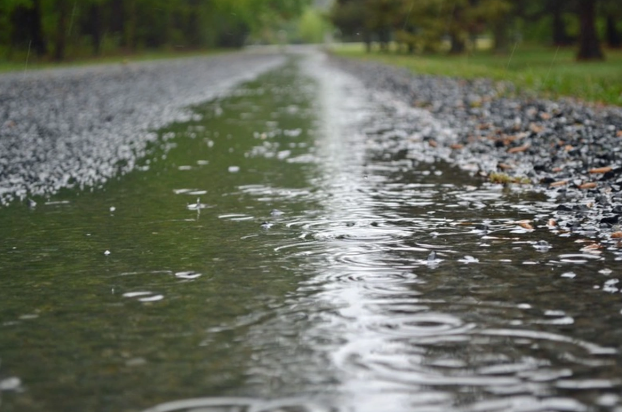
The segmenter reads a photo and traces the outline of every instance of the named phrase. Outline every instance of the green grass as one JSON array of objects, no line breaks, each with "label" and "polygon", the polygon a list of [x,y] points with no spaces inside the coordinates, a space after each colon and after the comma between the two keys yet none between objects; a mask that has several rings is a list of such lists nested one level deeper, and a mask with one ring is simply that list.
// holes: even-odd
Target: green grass
[{"label": "green grass", "polygon": [[132,53],[133,54],[123,53],[115,54],[97,57],[90,57],[70,59],[60,62],[55,62],[44,60],[38,60],[32,56],[28,59],[24,56],[10,60],[0,59],[0,73],[19,71],[47,69],[54,68],[84,66],[102,64],[115,64],[140,61],[145,61],[211,55],[228,52],[220,49],[215,50],[201,51],[196,50],[179,52],[171,51],[148,51]]},{"label": "green grass", "polygon": [[488,51],[481,51],[468,55],[456,56],[440,55],[407,55],[394,53],[364,52],[362,45],[346,45],[334,47],[333,53],[345,57],[377,61],[396,66],[405,67],[416,73],[465,78],[490,78],[494,80],[512,82],[520,92],[534,93],[538,96],[550,98],[570,97],[585,101],[610,104],[622,106],[622,51],[606,50],[607,59],[603,62],[576,62],[575,57],[575,49],[559,49],[519,44],[506,55],[495,55]]}]

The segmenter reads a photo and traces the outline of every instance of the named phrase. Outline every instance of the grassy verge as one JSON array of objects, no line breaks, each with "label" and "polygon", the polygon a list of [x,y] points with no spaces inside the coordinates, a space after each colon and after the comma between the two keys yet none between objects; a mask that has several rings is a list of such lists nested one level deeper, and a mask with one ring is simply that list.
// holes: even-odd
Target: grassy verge
[{"label": "grassy verge", "polygon": [[359,44],[355,48],[351,45],[335,46],[333,50],[336,55],[352,58],[376,61],[407,68],[416,73],[466,78],[490,78],[494,80],[512,82],[520,91],[535,93],[539,96],[548,98],[571,97],[586,101],[622,106],[622,51],[607,50],[607,61],[601,62],[575,62],[575,49],[558,48],[549,48],[519,44],[509,54],[500,56],[487,51],[481,51],[468,55],[459,56],[437,55],[405,55],[374,52],[367,54]]},{"label": "grassy verge", "polygon": [[225,50],[215,49],[217,50],[200,51],[199,50],[178,52],[170,51],[148,51],[129,54],[119,54],[96,57],[79,58],[58,62],[54,62],[42,60],[38,60],[31,58],[27,60],[25,55],[22,59],[4,60],[0,59],[0,73],[55,68],[84,66],[100,64],[113,64],[130,62],[155,60],[213,55],[228,52]]}]

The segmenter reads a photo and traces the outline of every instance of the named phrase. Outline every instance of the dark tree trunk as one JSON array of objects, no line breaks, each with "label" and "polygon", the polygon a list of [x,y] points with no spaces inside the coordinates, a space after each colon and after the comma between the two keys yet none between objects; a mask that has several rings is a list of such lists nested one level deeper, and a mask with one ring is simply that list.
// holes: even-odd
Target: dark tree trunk
[{"label": "dark tree trunk", "polygon": [[579,53],[578,51],[577,60],[604,60],[604,55],[601,48],[599,40],[597,35],[595,22],[596,20],[596,0],[580,0],[578,10],[580,22]]},{"label": "dark tree trunk", "polygon": [[563,19],[563,5],[558,1],[553,4],[552,15],[552,30],[553,44],[557,46],[567,46],[571,44],[572,40],[568,34],[566,29],[566,25]]},{"label": "dark tree trunk", "polygon": [[450,49],[449,53],[452,54],[459,54],[463,53],[466,49],[466,45],[464,39],[463,39],[459,36],[455,34],[450,34]]},{"label": "dark tree trunk", "polygon": [[137,43],[136,35],[137,21],[137,11],[136,0],[127,0],[125,3],[125,7],[124,13],[125,17],[124,26],[124,37],[126,46],[130,51],[135,51]]},{"label": "dark tree trunk", "polygon": [[90,6],[88,13],[88,29],[87,31],[91,36],[93,51],[94,55],[99,55],[101,52],[102,32],[101,6],[96,3]]},{"label": "dark tree trunk", "polygon": [[34,51],[37,55],[42,56],[47,53],[47,46],[42,33],[42,29],[40,4],[40,0],[34,0],[31,7],[20,6],[15,9],[10,18],[11,26],[11,44],[20,47],[27,47]]},{"label": "dark tree trunk", "polygon": [[66,45],[67,39],[67,27],[69,11],[68,2],[67,0],[59,0],[55,3],[57,4],[58,18],[56,30],[56,38],[54,54],[54,59],[58,61],[62,61],[65,56]]},{"label": "dark tree trunk", "polygon": [[30,27],[30,31],[32,42],[32,46],[38,56],[44,56],[47,52],[47,46],[43,36],[42,23],[42,18],[41,11],[40,0],[33,0],[33,9],[31,22]]},{"label": "dark tree trunk", "polygon": [[367,53],[370,53],[372,49],[372,41],[370,33],[366,30],[364,30],[363,33],[363,40],[365,44],[365,48]]},{"label": "dark tree trunk", "polygon": [[[509,37],[508,34],[508,24],[507,19],[502,19],[493,25],[493,42],[494,52],[499,54],[506,53],[508,50]],[[473,49],[476,49],[475,44]]]},{"label": "dark tree trunk", "polygon": [[622,37],[620,33],[616,27],[616,22],[613,16],[608,15],[606,19],[606,37],[608,46],[612,48],[618,48],[622,47]]}]

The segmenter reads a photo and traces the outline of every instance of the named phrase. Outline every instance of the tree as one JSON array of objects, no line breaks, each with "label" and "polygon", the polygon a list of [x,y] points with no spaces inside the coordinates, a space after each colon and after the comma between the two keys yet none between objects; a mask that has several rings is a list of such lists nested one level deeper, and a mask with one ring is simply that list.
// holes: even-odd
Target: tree
[{"label": "tree", "polygon": [[578,15],[580,23],[579,50],[577,56],[577,60],[585,61],[586,60],[604,60],[604,55],[602,51],[596,30],[596,0],[579,0],[578,7]]}]

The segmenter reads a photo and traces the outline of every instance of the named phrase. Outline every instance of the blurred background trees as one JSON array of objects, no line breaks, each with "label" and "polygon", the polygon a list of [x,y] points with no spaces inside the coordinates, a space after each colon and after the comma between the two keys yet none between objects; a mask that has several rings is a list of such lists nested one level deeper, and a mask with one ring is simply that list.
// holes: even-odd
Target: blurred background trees
[{"label": "blurred background trees", "polygon": [[270,41],[287,21],[299,17],[308,7],[312,0],[0,0],[0,51],[6,57],[19,56],[26,53],[49,59],[62,60],[68,57],[82,57],[101,54],[130,52],[149,49],[190,50],[207,48],[240,47],[250,38],[260,41]]},{"label": "blurred background trees", "polygon": [[398,50],[422,53],[438,51],[444,49],[450,53],[463,53],[475,49],[478,39],[485,38],[491,40],[491,50],[497,53],[511,52],[512,44],[522,40],[557,46],[576,46],[578,60],[598,60],[604,58],[601,43],[601,39],[611,48],[622,48],[622,1],[618,0],[335,0],[330,13],[331,20],[346,40],[364,41],[369,51],[372,43],[378,43],[380,50],[386,50],[388,41],[393,40],[398,43]]}]

